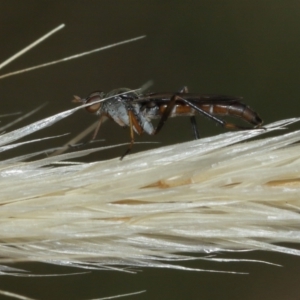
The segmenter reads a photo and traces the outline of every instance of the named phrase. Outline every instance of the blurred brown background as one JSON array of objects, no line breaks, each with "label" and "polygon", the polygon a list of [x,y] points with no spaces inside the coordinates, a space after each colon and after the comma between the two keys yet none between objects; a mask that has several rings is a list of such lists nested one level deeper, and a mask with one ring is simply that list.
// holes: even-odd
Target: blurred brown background
[{"label": "blurred brown background", "polygon": [[[1,80],[0,89],[1,114],[18,111],[27,112],[48,101],[45,108],[15,128],[70,108],[73,94],[84,96],[95,90],[109,91],[118,87],[137,88],[150,79],[155,80],[151,91],[176,91],[186,84],[192,92],[228,94],[244,97],[244,101],[257,111],[266,123],[300,115],[299,87],[300,75],[300,5],[299,1],[241,1],[235,0],[195,1],[181,0],[173,1],[109,0],[70,1],[2,0],[0,4],[1,31],[0,61],[3,61],[63,22],[67,27],[1,70],[1,74],[57,59],[141,35],[146,34],[146,39],[57,65]],[[234,255],[241,258],[262,259],[284,265],[280,268],[268,265],[244,263],[211,263],[199,261],[183,265],[207,269],[212,269],[249,272],[249,276],[150,269],[144,269],[135,275],[108,271],[94,271],[86,275],[52,278],[16,278],[3,276],[0,281],[0,288],[24,294],[37,299],[88,299],[147,289],[147,293],[131,299],[300,299],[299,274],[300,258],[272,253],[255,252]],[[34,138],[70,132],[70,136],[24,147],[2,154],[3,158],[62,145],[96,119],[81,111],[47,129],[30,136]],[[189,120],[177,118],[169,121],[159,135],[138,137],[136,141],[158,141],[163,145],[186,141],[192,138]],[[130,133],[110,121],[102,126],[99,137],[106,140],[96,146],[128,142]],[[38,264],[18,265],[39,273],[65,272],[74,270]],[[199,117],[200,132],[204,137],[223,131],[212,122]],[[91,161],[121,156],[125,147],[89,155],[86,160]],[[156,147],[157,145],[135,145],[134,152]],[[227,254],[222,257],[234,257]]]}]

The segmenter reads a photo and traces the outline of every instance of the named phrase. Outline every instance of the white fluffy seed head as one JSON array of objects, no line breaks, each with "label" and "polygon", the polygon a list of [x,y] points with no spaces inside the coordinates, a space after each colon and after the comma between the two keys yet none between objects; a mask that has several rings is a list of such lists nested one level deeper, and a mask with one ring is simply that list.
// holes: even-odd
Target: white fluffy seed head
[{"label": "white fluffy seed head", "polygon": [[[300,132],[285,133],[281,131],[279,136],[238,143],[269,131],[279,129],[299,119],[290,119],[268,125],[265,129],[231,132],[191,142],[164,147],[131,155],[121,161],[117,158],[113,160],[78,164],[67,163],[53,168],[53,164],[98,151],[104,148],[86,150],[58,155],[30,162],[19,162],[31,155],[0,162],[0,218],[1,222],[0,241],[0,261],[40,261],[83,266],[87,264],[101,268],[113,264],[137,266],[163,266],[158,260],[176,260],[185,258],[179,252],[200,253],[246,249],[250,250],[261,249],[300,255],[299,250],[273,245],[279,242],[300,243],[300,161],[299,157],[300,149]],[[72,113],[74,109],[40,121],[3,136],[2,144],[14,140],[46,126]]]}]

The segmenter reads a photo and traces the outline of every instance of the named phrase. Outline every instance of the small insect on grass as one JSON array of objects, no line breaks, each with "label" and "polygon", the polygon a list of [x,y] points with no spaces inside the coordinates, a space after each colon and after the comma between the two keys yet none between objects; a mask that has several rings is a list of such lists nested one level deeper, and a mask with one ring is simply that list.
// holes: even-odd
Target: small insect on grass
[{"label": "small insect on grass", "polygon": [[[257,113],[248,106],[240,102],[241,98],[221,95],[205,95],[194,93],[189,93],[186,86],[177,93],[151,93],[145,94],[125,88],[116,89],[106,94],[103,92],[94,92],[84,99],[74,95],[73,103],[91,104],[85,107],[86,111],[92,114],[99,116],[99,121],[92,138],[92,142],[96,137],[104,117],[108,117],[121,126],[130,128],[130,144],[127,150],[121,157],[122,160],[132,149],[134,142],[134,132],[140,135],[145,132],[150,135],[154,135],[158,134],[169,117],[186,116],[190,116],[193,131],[195,139],[200,139],[195,117],[196,113],[207,117],[223,127],[230,130],[235,129],[239,130],[252,129],[248,127],[239,126],[233,123],[229,123],[219,118],[219,116],[231,116],[240,118],[254,126],[254,128],[260,128],[263,122]],[[160,119],[156,129],[151,122],[151,119]]]}]

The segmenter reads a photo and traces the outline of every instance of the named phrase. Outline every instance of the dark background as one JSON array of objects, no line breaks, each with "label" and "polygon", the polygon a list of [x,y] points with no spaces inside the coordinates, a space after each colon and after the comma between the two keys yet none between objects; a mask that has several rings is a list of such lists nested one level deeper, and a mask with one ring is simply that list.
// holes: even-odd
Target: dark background
[{"label": "dark background", "polygon": [[[227,94],[245,97],[244,101],[257,111],[266,123],[286,118],[299,116],[300,46],[300,1],[257,1],[221,0],[209,1],[155,0],[65,1],[1,0],[0,5],[1,34],[0,61],[3,61],[63,22],[67,27],[1,70],[1,74],[57,59],[141,35],[146,34],[146,39],[57,65],[1,80],[0,89],[1,114],[18,111],[27,112],[48,101],[47,106],[37,114],[19,124],[16,128],[72,107],[71,99],[74,94],[84,96],[95,90],[109,91],[119,87],[137,88],[150,79],[155,80],[151,91],[176,91],[186,84],[192,92]],[[0,278],[0,288],[24,294],[37,299],[86,299],[147,289],[147,293],[130,298],[137,299],[300,299],[299,282],[299,258],[277,254],[257,252],[235,255],[241,258],[263,259],[284,265],[279,267],[246,263],[205,263],[200,261],[184,265],[201,268],[249,272],[250,276],[176,271],[156,269],[143,269],[135,275],[108,271],[95,271],[87,275],[52,278],[16,278],[4,276]],[[29,137],[34,138],[70,132],[71,136],[20,148],[2,155],[3,158],[62,145],[94,121],[93,117],[81,111],[51,127]],[[149,136],[138,137],[136,141],[159,141],[163,145],[191,140],[191,131],[188,119],[176,118],[168,122],[160,134],[154,138]],[[129,141],[129,133],[110,121],[102,125],[99,137],[105,139],[103,146]],[[41,273],[53,273],[72,271],[42,264],[23,264],[17,266]],[[199,118],[201,136],[208,136],[223,131],[212,122]],[[88,156],[87,160],[92,161],[120,156],[125,149],[118,148]],[[134,152],[158,146],[157,145],[135,145]]]}]

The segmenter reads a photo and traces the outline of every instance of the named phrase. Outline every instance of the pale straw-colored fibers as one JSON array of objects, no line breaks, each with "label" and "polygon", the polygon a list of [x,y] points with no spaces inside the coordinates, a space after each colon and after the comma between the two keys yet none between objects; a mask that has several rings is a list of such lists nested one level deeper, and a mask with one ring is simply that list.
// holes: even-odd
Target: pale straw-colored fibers
[{"label": "pale straw-colored fibers", "polygon": [[[250,138],[287,126],[300,119],[290,119],[267,125],[265,129],[231,132],[199,140],[155,149],[126,156],[122,161],[118,158],[112,160],[87,163],[57,165],[57,162],[68,161],[100,149],[92,149],[63,154],[29,162],[21,162],[34,154],[0,162],[0,258],[0,262],[35,261],[66,265],[99,268],[118,268],[122,266],[148,266],[181,268],[171,262],[190,258],[180,253],[213,253],[221,251],[253,250],[260,249],[300,255],[300,250],[274,244],[279,242],[300,243],[300,156],[300,131],[287,133],[283,130],[277,130],[277,136],[245,141]],[[79,107],[40,121],[10,133],[3,134],[0,139],[2,146],[32,132],[43,128],[71,114]]]}]

